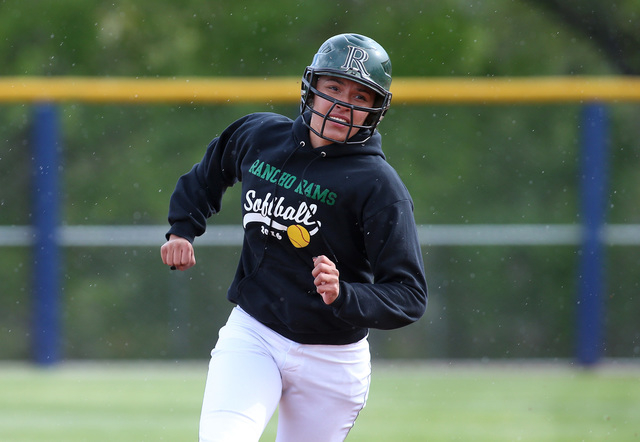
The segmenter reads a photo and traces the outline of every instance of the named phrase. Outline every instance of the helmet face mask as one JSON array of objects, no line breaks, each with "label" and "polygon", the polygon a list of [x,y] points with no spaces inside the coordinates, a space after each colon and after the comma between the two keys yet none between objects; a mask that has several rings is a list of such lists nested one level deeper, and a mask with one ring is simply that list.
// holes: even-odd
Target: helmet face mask
[{"label": "helmet face mask", "polygon": [[[307,67],[302,78],[301,91],[301,113],[309,111],[323,119],[320,130],[314,129],[305,119],[305,123],[311,131],[320,137],[333,142],[350,144],[361,143],[371,137],[390,105],[391,97],[389,90],[391,82],[391,64],[388,56],[383,48],[377,43],[371,39],[357,34],[341,34],[331,38],[322,45],[315,56],[311,65]],[[374,103],[371,108],[354,105],[338,100],[318,91],[316,87],[318,78],[323,75],[342,78],[356,82],[372,90],[375,96]],[[317,96],[333,103],[331,110],[337,105],[349,109],[352,116],[354,111],[365,111],[369,114],[362,125],[352,124],[353,118],[349,124],[338,122],[350,128],[345,139],[336,139],[330,138],[324,134],[324,128],[327,122],[329,112],[325,115],[313,109],[313,100]],[[365,132],[364,137],[360,137],[355,141],[349,141],[353,134]]]}]

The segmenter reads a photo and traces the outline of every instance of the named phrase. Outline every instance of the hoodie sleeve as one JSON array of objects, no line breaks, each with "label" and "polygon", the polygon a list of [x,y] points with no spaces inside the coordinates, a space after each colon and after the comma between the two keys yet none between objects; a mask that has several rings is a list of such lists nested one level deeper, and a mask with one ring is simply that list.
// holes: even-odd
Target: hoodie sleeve
[{"label": "hoodie sleeve", "polygon": [[200,236],[205,232],[207,219],[214,214],[220,211],[223,195],[227,188],[233,185],[241,179],[238,150],[235,148],[238,129],[242,124],[243,120],[238,120],[210,143],[202,160],[198,163],[187,173],[180,177],[170,200],[168,219],[171,226],[166,235],[167,239],[172,234],[182,237],[192,242],[196,236]]},{"label": "hoodie sleeve", "polygon": [[340,285],[340,295],[332,305],[337,316],[355,326],[380,329],[392,329],[402,327],[418,320],[425,313],[427,302],[427,285],[424,273],[424,266],[413,215],[412,204],[408,198],[387,206],[364,221],[364,235],[367,254],[369,258],[374,277],[373,283],[349,283],[342,281]]}]

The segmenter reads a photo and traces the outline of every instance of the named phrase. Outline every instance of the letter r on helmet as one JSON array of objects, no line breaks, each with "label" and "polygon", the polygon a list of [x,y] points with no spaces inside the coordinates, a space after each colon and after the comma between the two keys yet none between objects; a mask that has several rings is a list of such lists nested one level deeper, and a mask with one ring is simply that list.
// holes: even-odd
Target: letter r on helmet
[{"label": "letter r on helmet", "polygon": [[364,76],[370,76],[364,64],[368,60],[369,56],[367,52],[361,48],[348,45],[348,51],[347,56],[342,68],[354,70],[360,72]]}]

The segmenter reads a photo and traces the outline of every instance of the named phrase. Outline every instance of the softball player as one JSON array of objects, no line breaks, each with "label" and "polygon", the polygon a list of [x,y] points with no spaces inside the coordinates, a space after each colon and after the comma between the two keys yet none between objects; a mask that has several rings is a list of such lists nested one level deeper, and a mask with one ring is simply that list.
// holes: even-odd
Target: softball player
[{"label": "softball player", "polygon": [[370,383],[370,355],[367,337],[369,328],[392,329],[417,321],[426,312],[427,288],[414,219],[412,199],[396,172],[385,160],[377,127],[390,105],[391,63],[385,50],[372,39],[356,34],[341,34],[325,41],[302,76],[301,113],[295,120],[272,113],[252,113],[233,123],[210,143],[201,161],[179,179],[170,201],[168,241],[161,248],[163,263],[183,271],[196,264],[192,242],[205,231],[207,219],[220,210],[224,190],[241,181],[244,240],[239,264],[226,296],[235,306],[212,351],[200,422],[200,441],[258,441],[274,410],[279,409],[277,442],[344,441],[366,401]]}]

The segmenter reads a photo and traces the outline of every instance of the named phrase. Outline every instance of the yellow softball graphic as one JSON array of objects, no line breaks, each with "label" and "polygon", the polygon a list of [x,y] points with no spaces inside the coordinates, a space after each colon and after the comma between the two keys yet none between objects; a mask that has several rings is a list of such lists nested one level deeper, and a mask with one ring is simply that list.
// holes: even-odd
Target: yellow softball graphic
[{"label": "yellow softball graphic", "polygon": [[300,225],[292,225],[287,228],[287,233],[290,240],[293,245],[297,248],[301,248],[305,247],[309,244],[310,240],[310,235],[307,229]]}]

